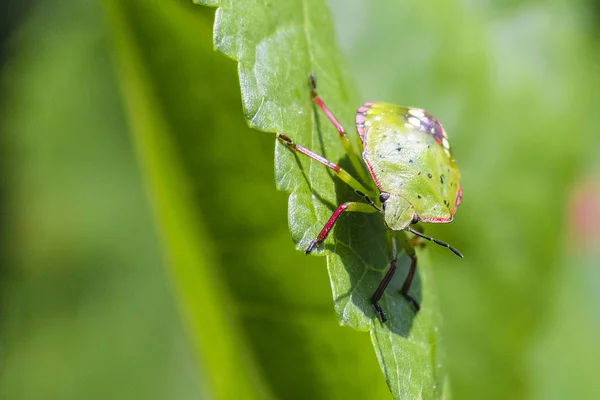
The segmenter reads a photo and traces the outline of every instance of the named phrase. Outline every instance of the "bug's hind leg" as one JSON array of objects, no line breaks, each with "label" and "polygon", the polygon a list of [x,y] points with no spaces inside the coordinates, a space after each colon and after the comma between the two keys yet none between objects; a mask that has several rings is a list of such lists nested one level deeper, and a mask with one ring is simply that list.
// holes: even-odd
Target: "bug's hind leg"
[{"label": "bug's hind leg", "polygon": [[415,275],[417,264],[417,257],[414,253],[411,257],[411,265],[408,273],[401,290],[401,293],[406,300],[412,305],[415,312],[418,312],[420,309],[420,305],[409,293],[410,288]]},{"label": "bug's hind leg", "polygon": [[376,290],[373,294],[371,298],[371,302],[382,323],[387,321],[387,315],[379,303],[386,289],[394,275],[396,270],[396,266],[397,260],[395,256],[390,262],[390,266],[384,277]]},{"label": "bug's hind leg", "polygon": [[[385,291],[392,279],[396,271],[397,257],[397,236],[401,233],[393,232],[388,232],[388,246],[390,250],[390,257],[391,259],[390,266],[384,277],[376,290],[371,297],[371,302],[381,321],[383,322],[387,322],[387,315],[379,303]],[[420,305],[409,293],[410,288],[415,275],[417,263],[417,258],[413,248],[409,245],[403,243],[406,251],[411,258],[411,265],[408,273],[401,290],[402,296],[410,303],[416,313],[420,310]]]},{"label": "bug's hind leg", "polygon": [[354,149],[343,126],[341,124],[333,114],[318,94],[317,89],[316,74],[311,74],[310,77],[312,98],[315,102],[322,110],[331,122],[336,128],[338,130],[340,139],[351,162],[353,167],[359,175],[363,182],[370,182],[371,179],[366,174],[363,164]]},{"label": "bug's hind leg", "polygon": [[[409,293],[410,289],[416,273],[416,269],[418,264],[418,260],[412,240],[407,238],[405,233],[398,232],[396,235],[396,239],[401,235],[401,239],[404,250],[409,257],[411,257],[411,264],[407,275],[400,291],[401,295],[410,303],[416,313],[420,310],[420,304]],[[417,225],[416,227],[419,231],[423,231],[422,227]]]}]

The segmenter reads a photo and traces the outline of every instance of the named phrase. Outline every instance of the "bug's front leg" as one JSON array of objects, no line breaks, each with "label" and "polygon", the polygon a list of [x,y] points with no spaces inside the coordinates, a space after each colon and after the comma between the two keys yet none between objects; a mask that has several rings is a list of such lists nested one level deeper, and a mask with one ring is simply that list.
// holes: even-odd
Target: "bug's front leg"
[{"label": "bug's front leg", "polygon": [[358,202],[348,202],[340,205],[334,212],[324,227],[319,234],[317,238],[311,242],[309,246],[306,250],[306,254],[309,254],[316,248],[324,241],[343,212],[359,212],[368,213],[379,212],[379,210],[372,205]]}]

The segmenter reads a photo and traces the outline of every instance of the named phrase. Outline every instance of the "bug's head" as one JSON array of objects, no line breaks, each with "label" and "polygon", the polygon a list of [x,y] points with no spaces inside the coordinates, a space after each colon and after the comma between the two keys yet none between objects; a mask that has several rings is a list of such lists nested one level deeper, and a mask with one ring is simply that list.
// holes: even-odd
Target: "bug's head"
[{"label": "bug's head", "polygon": [[415,215],[414,209],[410,202],[399,195],[384,193],[382,193],[381,199],[383,203],[384,217],[384,221],[389,229],[397,231],[403,230],[413,222]]}]

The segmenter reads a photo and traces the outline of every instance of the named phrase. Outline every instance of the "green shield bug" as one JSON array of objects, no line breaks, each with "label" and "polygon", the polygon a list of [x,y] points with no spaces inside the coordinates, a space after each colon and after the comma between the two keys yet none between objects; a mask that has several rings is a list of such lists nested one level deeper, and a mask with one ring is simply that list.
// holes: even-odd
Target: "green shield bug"
[{"label": "green shield bug", "polygon": [[[311,242],[306,251],[308,255],[324,241],[342,213],[349,212],[381,213],[387,230],[391,256],[390,267],[371,298],[371,302],[382,322],[387,321],[387,315],[379,303],[396,270],[398,242],[412,259],[410,268],[401,290],[402,296],[418,311],[420,307],[416,300],[408,293],[416,271],[417,259],[412,241],[406,237],[405,231],[448,248],[459,257],[464,257],[458,250],[446,243],[425,235],[411,226],[419,222],[436,223],[451,223],[462,198],[459,169],[452,154],[446,133],[437,119],[424,110],[383,103],[366,103],[357,110],[356,123],[362,146],[362,162],[353,150],[344,129],[317,93],[315,76],[311,74],[312,97],[337,129],[350,160],[364,182],[369,182],[368,188],[336,164],[302,146],[295,143],[286,135],[278,134],[277,138],[290,149],[314,159],[334,171],[339,178],[351,187],[365,202],[345,202],[336,209],[315,240]],[[365,172],[363,165],[367,167],[370,177]]]}]

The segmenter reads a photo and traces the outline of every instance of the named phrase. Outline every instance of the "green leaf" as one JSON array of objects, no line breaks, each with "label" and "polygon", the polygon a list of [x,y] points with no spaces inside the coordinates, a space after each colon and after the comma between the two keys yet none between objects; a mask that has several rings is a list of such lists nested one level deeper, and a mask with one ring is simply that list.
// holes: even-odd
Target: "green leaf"
[{"label": "green leaf", "polygon": [[[11,36],[0,78],[0,160],[2,167],[0,246],[2,313],[0,328],[2,363],[0,378],[0,399],[90,400],[163,399],[166,393],[197,399],[198,385],[190,352],[193,348],[183,331],[172,292],[165,279],[149,209],[123,115],[119,93],[110,58],[110,44],[101,8],[96,2],[73,2],[69,0],[41,0],[34,5]],[[26,8],[31,2],[19,2]]]},{"label": "green leaf", "polygon": [[[308,83],[308,74],[315,73],[318,78],[320,93],[349,132],[355,132],[353,117],[358,104],[342,68],[342,57],[336,42],[329,11],[322,0],[300,0],[266,4],[256,1],[222,1],[216,14],[214,37],[216,48],[237,61],[246,118],[251,126],[264,131],[285,133],[295,141],[351,170],[335,129],[312,103]],[[387,324],[381,324],[373,311],[370,298],[390,264],[383,223],[379,215],[346,215],[337,225],[332,238],[324,245],[337,315],[341,323],[359,330],[369,330],[381,366],[393,395],[397,398],[431,398],[441,394],[446,381],[439,349],[439,323],[435,294],[429,272],[422,270],[412,289],[422,301],[423,309],[416,317],[393,285],[386,293],[382,302],[391,317]],[[337,205],[350,200],[357,200],[355,195],[320,164],[293,154],[279,144],[276,148],[276,180],[279,188],[289,192],[289,225],[298,249],[304,250],[317,235]],[[399,288],[408,267],[408,257],[403,255],[394,285]]]},{"label": "green leaf", "polygon": [[234,63],[214,51],[210,33],[213,17],[211,10],[173,0],[140,1],[106,2],[111,27],[115,34],[116,54],[128,113],[135,131],[136,145],[164,244],[176,292],[179,296],[183,314],[189,320],[190,334],[198,348],[198,358],[207,392],[219,398],[271,397],[276,398],[384,398],[389,395],[372,350],[366,344],[366,336],[357,332],[340,330],[331,306],[331,295],[325,268],[314,258],[308,258],[295,251],[290,244],[285,212],[285,196],[273,190],[272,166],[273,140],[248,128],[241,112],[239,86]]}]

